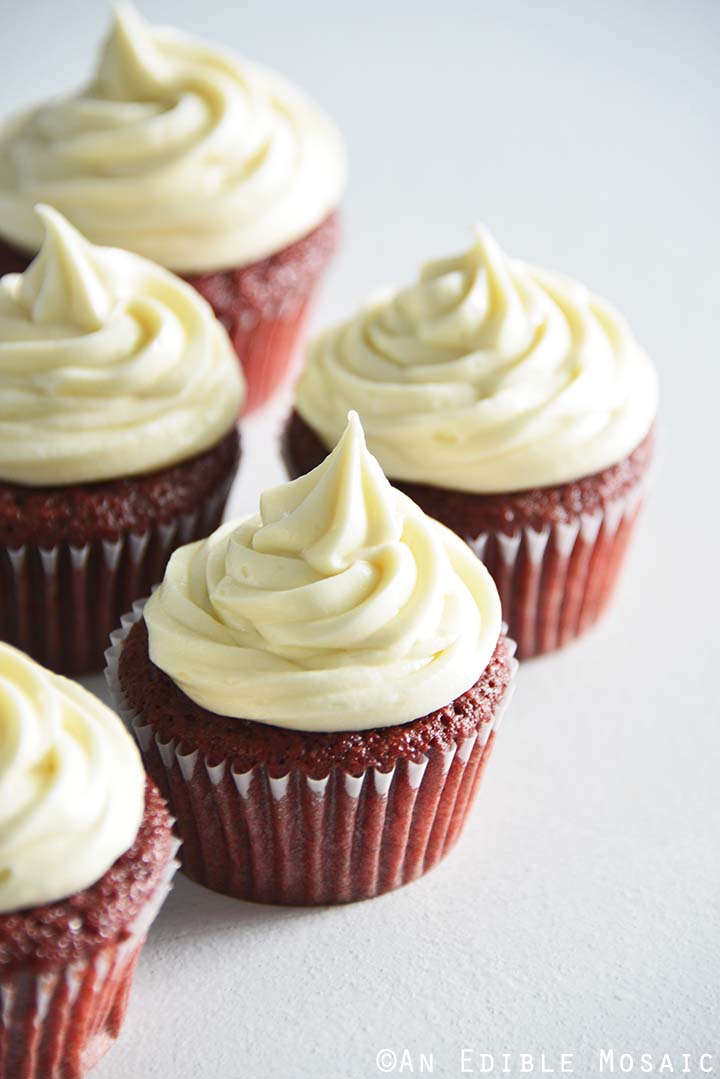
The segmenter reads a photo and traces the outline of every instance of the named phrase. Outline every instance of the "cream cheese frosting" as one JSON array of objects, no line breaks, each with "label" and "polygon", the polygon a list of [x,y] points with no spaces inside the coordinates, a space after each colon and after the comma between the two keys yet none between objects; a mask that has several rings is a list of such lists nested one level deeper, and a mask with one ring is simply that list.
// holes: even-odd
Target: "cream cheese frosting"
[{"label": "cream cheese frosting", "polygon": [[508,492],[563,483],[582,478],[617,463],[634,450],[650,430],[657,408],[657,382],[652,364],[617,311],[577,282],[507,257],[486,229],[477,227],[473,244],[462,255],[426,263],[414,285],[384,293],[353,317],[317,336],[309,347],[307,366],[297,386],[296,409],[329,448],[339,439],[349,407],[359,411],[370,448],[390,479],[478,493]]},{"label": "cream cheese frosting", "polygon": [[0,643],[0,914],[55,902],[96,883],[122,854],[133,845],[144,814],[145,775],[138,752],[118,717],[96,697],[75,683],[45,669],[9,644]]},{"label": "cream cheese frosting", "polygon": [[45,231],[41,250],[25,272],[0,278],[0,480],[34,486],[92,482],[144,473],[175,464],[207,450],[232,428],[244,395],[244,381],[229,338],[207,304],[192,287],[147,260],[125,251],[92,246],[54,209],[40,206],[36,213]]},{"label": "cream cheese frosting", "polygon": [[118,5],[93,81],[79,93],[38,107],[9,121],[0,132],[0,233],[9,243],[34,253],[43,237],[32,210],[37,201],[54,205],[94,243],[127,248],[180,273],[236,268],[274,253],[308,233],[337,207],[345,184],[346,169],[343,145],[334,125],[299,90],[278,75],[179,32],[148,25],[130,4]]},{"label": "cream cheese frosting", "polygon": [[340,441],[324,462],[308,474],[262,495],[259,515],[224,525],[208,539],[184,547],[173,553],[163,581],[145,606],[150,658],[196,703],[220,715],[251,719],[280,727],[327,732],[385,727],[411,721],[451,702],[475,683],[491,658],[502,627],[498,591],[484,566],[458,537],[422,512],[409,498],[392,488],[366,446],[357,414],[352,413]]}]

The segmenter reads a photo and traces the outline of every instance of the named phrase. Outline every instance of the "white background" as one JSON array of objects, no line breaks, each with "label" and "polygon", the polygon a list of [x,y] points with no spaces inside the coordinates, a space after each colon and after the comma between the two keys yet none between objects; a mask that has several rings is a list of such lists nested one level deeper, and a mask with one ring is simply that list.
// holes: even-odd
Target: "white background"
[{"label": "white background", "polygon": [[[460,1050],[523,1052],[574,1052],[576,1075],[596,1073],[598,1048],[671,1054],[713,1052],[715,1073],[720,1073],[720,1005],[717,606],[719,331],[718,219],[720,3],[657,2],[359,3],[145,0],[144,12],[227,44],[294,77],[332,112],[350,141],[352,182],[345,206],[345,242],[316,311],[316,325],[349,311],[376,284],[410,280],[420,259],[460,250],[475,219],[487,221],[507,251],[579,277],[621,307],[657,362],[662,379],[661,448],[656,486],[613,611],[601,627],[566,653],[526,664],[481,794],[460,846],[437,871],[403,891],[360,905],[322,910],[284,910],[241,904],[179,879],[143,953],[123,1039],[96,1071],[97,1079],[304,1079],[373,1079],[379,1049],[410,1050],[417,1074],[420,1052],[434,1055],[435,1076],[460,1076]],[[2,111],[82,81],[107,18],[105,3],[1,2]],[[246,426],[244,463],[232,507],[250,512],[261,488],[282,478],[274,441],[287,400]]]}]

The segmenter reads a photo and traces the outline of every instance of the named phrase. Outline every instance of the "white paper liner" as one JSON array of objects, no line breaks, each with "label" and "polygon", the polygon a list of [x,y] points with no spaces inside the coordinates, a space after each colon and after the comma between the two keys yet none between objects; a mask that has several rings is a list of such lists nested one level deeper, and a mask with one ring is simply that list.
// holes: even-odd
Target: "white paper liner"
[{"label": "white paper liner", "polygon": [[527,526],[508,535],[498,531],[486,531],[475,537],[462,537],[485,564],[496,582],[510,634],[517,641],[519,658],[524,659],[562,647],[590,628],[602,614],[613,595],[626,550],[648,486],[648,478],[644,477],[625,494],[592,513],[582,513],[568,523],[549,524],[539,531]]},{"label": "white paper liner", "polygon": [[106,677],[118,712],[138,742],[148,770],[168,800],[183,840],[183,871],[212,889],[247,899],[304,905],[343,902],[377,895],[415,879],[436,864],[450,848],[460,832],[499,727],[513,694],[518,663],[514,658],[515,642],[508,639],[511,658],[511,681],[492,718],[470,736],[444,751],[432,746],[419,762],[401,760],[386,773],[372,767],[356,776],[335,767],[326,777],[312,778],[297,768],[277,777],[260,764],[245,772],[237,772],[229,760],[206,759],[197,749],[187,754],[175,740],[165,743],[130,706],[119,685],[118,662],[125,639],[142,614],[146,600],[141,600],[124,616],[106,654]]}]

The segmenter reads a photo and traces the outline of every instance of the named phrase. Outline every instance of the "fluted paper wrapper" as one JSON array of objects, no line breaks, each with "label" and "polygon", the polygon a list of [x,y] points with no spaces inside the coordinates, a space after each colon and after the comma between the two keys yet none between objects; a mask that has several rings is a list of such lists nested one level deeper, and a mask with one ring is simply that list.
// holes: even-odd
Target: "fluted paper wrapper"
[{"label": "fluted paper wrapper", "polygon": [[247,392],[242,412],[246,415],[261,407],[271,398],[284,381],[301,340],[312,301],[307,300],[296,309],[281,315],[269,316],[254,312],[236,320],[231,329],[231,339],[237,355],[240,360],[247,383]]},{"label": "fluted paper wrapper", "polygon": [[247,391],[242,411],[246,416],[267,402],[285,379],[302,337],[305,323],[323,273],[337,245],[339,226],[337,217],[333,214],[304,237],[272,256],[234,270],[192,275],[185,277],[212,306],[216,316],[227,330],[245,375]]},{"label": "fluted paper wrapper", "polygon": [[519,659],[524,659],[560,648],[578,637],[595,623],[611,600],[645,493],[646,483],[642,480],[624,496],[591,513],[580,514],[570,522],[548,525],[540,531],[527,527],[508,535],[501,532],[484,532],[477,536],[464,536],[466,541],[484,563],[495,580],[510,634],[517,643]]},{"label": "fluted paper wrapper", "polygon": [[176,846],[163,877],[124,939],[93,950],[87,958],[47,970],[21,969],[5,979],[0,972],[0,1079],[82,1079],[118,1038],[127,1008],[134,970],[149,928],[168,893],[178,864],[174,856]]},{"label": "fluted paper wrapper", "polygon": [[270,903],[310,905],[341,903],[374,897],[414,880],[436,865],[458,838],[494,744],[496,733],[513,692],[517,663],[513,658],[513,677],[492,719],[445,751],[432,747],[418,763],[401,759],[388,773],[372,768],[356,775],[336,767],[324,778],[311,778],[299,768],[277,776],[260,763],[244,773],[235,770],[232,761],[185,751],[180,743],[159,741],[151,725],[129,707],[118,680],[119,657],[127,634],[142,614],[145,601],[139,601],[111,637],[112,645],[106,654],[106,676],[120,714],[137,739],[146,768],[168,802],[182,840],[182,869],[188,876],[211,889],[243,899]]},{"label": "fluted paper wrapper", "polygon": [[118,624],[121,614],[161,579],[168,561],[175,548],[210,534],[220,523],[231,482],[227,478],[205,503],[193,511],[158,524],[142,532],[127,532],[112,540],[97,538],[78,547],[68,542],[47,548],[30,543],[14,548],[0,545],[0,637],[31,655],[35,660],[59,673],[77,675],[102,670],[110,633]]}]

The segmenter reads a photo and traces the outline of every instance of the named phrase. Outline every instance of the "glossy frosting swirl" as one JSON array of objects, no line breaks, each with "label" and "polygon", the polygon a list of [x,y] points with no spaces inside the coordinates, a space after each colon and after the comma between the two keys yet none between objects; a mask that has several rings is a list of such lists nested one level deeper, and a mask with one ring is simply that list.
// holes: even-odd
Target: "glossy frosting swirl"
[{"label": "glossy frosting swirl", "polygon": [[178,463],[208,449],[231,429],[244,395],[242,375],[229,339],[208,305],[192,287],[148,261],[128,252],[91,246],[56,210],[40,206],[37,212],[46,232],[42,249],[23,275],[11,274],[0,279],[0,480],[29,485],[60,485],[97,481],[148,472]]},{"label": "glossy frosting swirl", "polygon": [[213,271],[245,265],[275,252],[310,232],[338,205],[344,186],[346,169],[343,145],[333,125],[298,89],[277,75],[178,32],[149,26],[129,4],[119,5],[93,81],[80,93],[38,107],[8,122],[0,134],[0,235],[23,250],[36,251],[42,237],[32,211],[37,201],[54,205],[94,243],[127,248],[177,272]]},{"label": "glossy frosting swirl", "polygon": [[611,306],[574,281],[506,257],[486,230],[478,227],[473,245],[459,256],[426,264],[412,286],[385,294],[349,320],[322,333],[310,345],[307,366],[297,386],[297,410],[328,446],[334,445],[342,430],[348,408],[358,409],[370,448],[391,479],[479,493],[507,492],[563,483],[587,476],[619,462],[636,448],[652,425],[658,403],[655,371],[621,316]]},{"label": "glossy frosting swirl", "polygon": [[346,431],[329,457],[309,474],[262,495],[259,515],[226,525],[206,540],[183,547],[172,555],[164,580],[145,607],[151,659],[197,704],[221,715],[247,718],[282,727],[329,732],[383,727],[411,721],[451,702],[475,683],[487,665],[499,637],[501,617],[497,590],[484,566],[458,537],[426,515],[408,498],[392,488],[366,447],[358,416],[351,414]]},{"label": "glossy frosting swirl", "polygon": [[55,902],[94,884],[134,842],[144,814],[145,774],[137,751],[119,718],[101,701],[75,683],[46,670],[13,647],[0,642],[0,914]]}]

